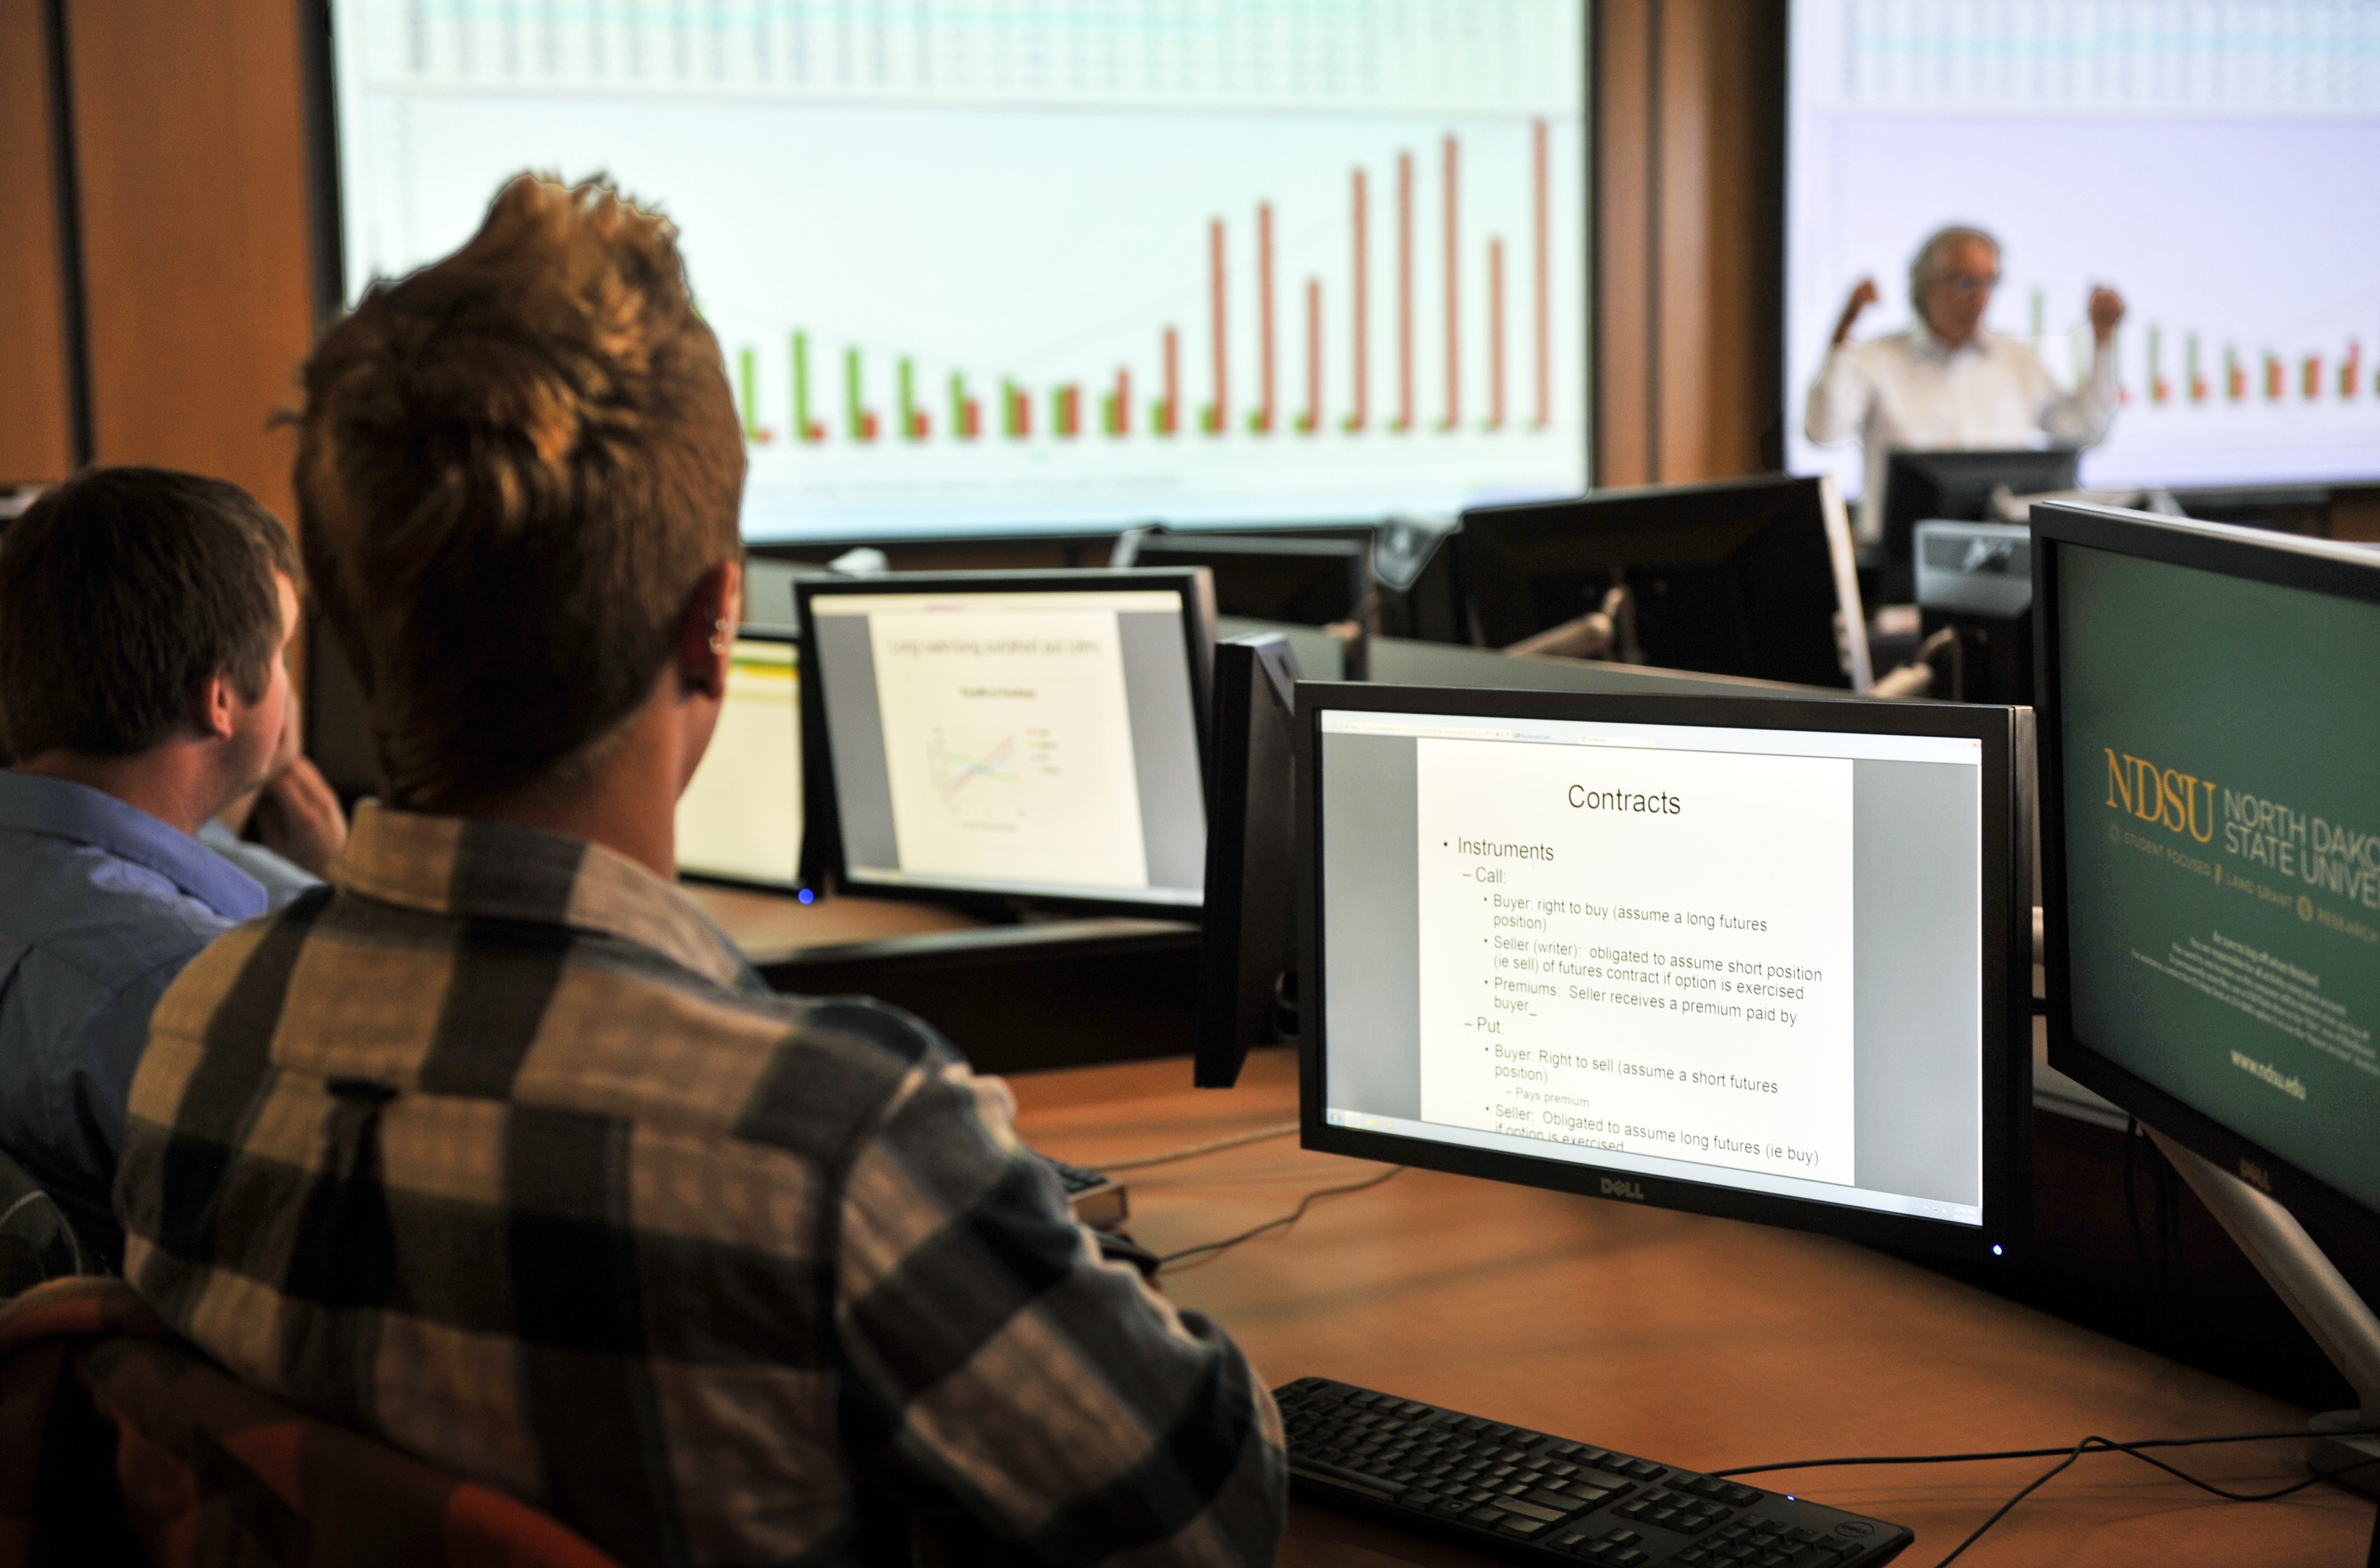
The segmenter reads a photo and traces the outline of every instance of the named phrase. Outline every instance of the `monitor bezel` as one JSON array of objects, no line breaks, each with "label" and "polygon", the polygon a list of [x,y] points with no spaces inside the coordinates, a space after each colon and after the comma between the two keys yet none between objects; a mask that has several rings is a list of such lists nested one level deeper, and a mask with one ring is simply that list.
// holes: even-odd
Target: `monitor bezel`
[{"label": "monitor bezel", "polygon": [[804,733],[801,719],[802,688],[806,684],[800,635],[795,627],[773,623],[739,622],[733,642],[757,641],[785,644],[794,648],[796,687],[796,741],[800,755],[797,760],[794,806],[802,812],[794,873],[790,880],[754,877],[678,865],[679,880],[694,883],[782,895],[798,895],[812,885],[806,873],[809,824],[804,778],[808,764],[808,735]]},{"label": "monitor bezel", "polygon": [[[2082,448],[2052,446],[1975,449],[1904,449],[1888,452],[1880,480],[1883,491],[1878,508],[1880,530],[1878,542],[1890,562],[1913,562],[1914,527],[1925,520],[1985,521],[1990,518],[1928,517],[1922,504],[1895,505],[1897,489],[1906,504],[1908,483],[1921,480],[1938,493],[1951,478],[1971,479],[1968,471],[2035,465],[2058,468],[2064,482],[2048,484],[2046,491],[2072,490],[2078,483]],[[1896,487],[1895,477],[1902,477],[1903,483]]]},{"label": "monitor bezel", "polygon": [[2035,543],[2033,555],[2039,798],[2048,1064],[2270,1197],[2309,1225],[2380,1246],[2380,1213],[2257,1141],[2143,1078],[2077,1036],[2073,1020],[2073,978],[2068,923],[2063,718],[2057,672],[2060,650],[2058,563],[2061,546],[2070,545],[2380,606],[2380,551],[2232,525],[2175,518],[2095,503],[2038,503],[2030,511]]},{"label": "monitor bezel", "polygon": [[1211,821],[1214,805],[1209,797],[1213,663],[1216,626],[1211,577],[1205,568],[1126,568],[889,573],[878,576],[795,579],[794,592],[799,635],[808,656],[801,693],[804,737],[818,736],[819,767],[805,771],[805,784],[818,786],[825,800],[805,799],[806,835],[814,824],[820,836],[819,864],[832,875],[836,891],[844,895],[922,901],[995,913],[1021,905],[1059,911],[1135,915],[1186,922],[1203,919],[1204,893],[1199,904],[1021,888],[1010,891],[920,880],[891,883],[853,878],[840,822],[840,796],[826,707],[826,677],[815,633],[814,601],[820,596],[984,593],[1111,592],[1122,590],[1174,591],[1183,602],[1181,620],[1192,688],[1192,713],[1203,820]]},{"label": "monitor bezel", "polygon": [[1271,560],[1326,565],[1314,574],[1318,580],[1326,576],[1335,579],[1330,586],[1345,588],[1350,603],[1348,613],[1330,622],[1293,622],[1273,614],[1251,614],[1221,609],[1222,588],[1217,586],[1218,614],[1290,625],[1332,625],[1363,618],[1367,602],[1376,596],[1368,542],[1347,537],[1304,538],[1257,531],[1163,530],[1137,540],[1132,564],[1176,567],[1205,565],[1213,570],[1213,561],[1163,558],[1178,550],[1185,557],[1200,554],[1251,563]]},{"label": "monitor bezel", "polygon": [[1249,921],[1250,834],[1258,826],[1253,807],[1269,780],[1251,776],[1258,749],[1256,725],[1269,722],[1279,698],[1282,741],[1293,743],[1293,689],[1300,674],[1293,648],[1282,633],[1269,632],[1222,639],[1216,649],[1205,887],[1205,927],[1194,1016],[1193,1083],[1199,1088],[1234,1088],[1249,1048],[1261,1041],[1242,1036],[1242,1007],[1252,967],[1263,970],[1267,991],[1279,977],[1272,962],[1293,959],[1294,892],[1293,785],[1281,793],[1281,814],[1270,821],[1292,838],[1287,860],[1264,891],[1280,894],[1283,942],[1269,959],[1249,945],[1262,923]]},{"label": "monitor bezel", "polygon": [[[1299,954],[1301,966],[1300,1126],[1302,1146],[1316,1150],[1836,1235],[1859,1242],[1993,1267],[2019,1265],[2031,1251],[2031,1023],[2030,913],[2019,856],[2018,710],[1979,705],[1776,698],[1681,697],[1399,687],[1301,682],[1296,688]],[[1983,1222],[1977,1226],[1767,1194],[1565,1160],[1541,1159],[1330,1124],[1324,1119],[1329,1020],[1321,934],[1319,715],[1330,711],[1609,722],[1966,738],[1982,743],[1981,920],[1978,954],[1982,1011]]]}]

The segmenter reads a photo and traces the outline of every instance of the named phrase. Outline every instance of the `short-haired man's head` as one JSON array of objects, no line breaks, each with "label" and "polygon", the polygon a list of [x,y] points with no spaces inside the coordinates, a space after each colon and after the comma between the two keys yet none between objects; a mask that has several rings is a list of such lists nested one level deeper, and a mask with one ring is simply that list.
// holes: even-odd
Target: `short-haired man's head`
[{"label": "short-haired man's head", "polygon": [[196,698],[208,680],[224,674],[249,702],[262,698],[285,636],[276,573],[302,581],[297,553],[281,523],[238,485],[154,467],[90,469],[46,492],[0,535],[0,744],[19,761],[59,751],[95,757],[124,757],[150,750],[194,721]]},{"label": "short-haired man's head", "polygon": [[716,341],[695,310],[671,225],[594,181],[573,188],[523,176],[498,193],[479,232],[455,254],[395,282],[379,284],[322,341],[306,366],[297,480],[302,538],[316,592],[364,687],[392,805],[451,810],[507,791],[550,784],[589,767],[659,677],[696,590],[709,573],[740,554],[737,521],[745,464],[741,429]]},{"label": "short-haired man's head", "polygon": [[1925,286],[1944,274],[1961,249],[1978,243],[1989,249],[1997,264],[2000,250],[1999,243],[1989,232],[1972,225],[1956,225],[1945,226],[1927,237],[1910,266],[1910,287],[1912,299],[1918,298]]}]

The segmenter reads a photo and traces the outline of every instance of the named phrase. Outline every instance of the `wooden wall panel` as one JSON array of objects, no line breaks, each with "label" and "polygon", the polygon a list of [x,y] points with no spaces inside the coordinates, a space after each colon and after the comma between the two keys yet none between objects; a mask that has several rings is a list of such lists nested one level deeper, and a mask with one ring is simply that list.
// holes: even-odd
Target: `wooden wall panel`
[{"label": "wooden wall panel", "polygon": [[155,462],[233,480],[294,524],[290,432],[271,427],[272,415],[296,402],[296,372],[311,341],[312,304],[298,22],[293,0],[77,0],[68,9],[82,226],[94,458],[104,463]]},{"label": "wooden wall panel", "polygon": [[1597,6],[1597,484],[1681,482],[1760,471],[1768,465],[1778,415],[1778,225],[1781,203],[1781,11],[1762,0],[1601,0]]},{"label": "wooden wall panel", "polygon": [[63,479],[74,467],[65,304],[55,171],[43,0],[0,0],[0,484]]},{"label": "wooden wall panel", "polygon": [[1659,149],[1665,197],[1661,206],[1661,475],[1671,481],[1757,472],[1763,468],[1762,437],[1779,405],[1775,279],[1782,168],[1775,140],[1782,36],[1771,30],[1777,8],[1745,0],[1668,0],[1664,21]]},{"label": "wooden wall panel", "polygon": [[1596,8],[1593,95],[1596,172],[1596,430],[1594,481],[1598,487],[1649,483],[1657,468],[1657,407],[1650,395],[1658,338],[1652,236],[1656,194],[1652,173],[1651,125],[1656,86],[1658,0],[1600,0]]}]

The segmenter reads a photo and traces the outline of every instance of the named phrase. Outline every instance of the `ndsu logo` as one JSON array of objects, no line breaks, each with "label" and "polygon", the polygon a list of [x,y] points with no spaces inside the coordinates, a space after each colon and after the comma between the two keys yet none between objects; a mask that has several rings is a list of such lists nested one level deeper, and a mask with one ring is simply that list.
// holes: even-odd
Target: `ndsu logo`
[{"label": "ndsu logo", "polygon": [[1641,1203],[1646,1200],[1640,1183],[1608,1177],[1600,1178],[1601,1193],[1608,1197],[1620,1197]]},{"label": "ndsu logo", "polygon": [[[2161,825],[2176,834],[2186,833],[2200,844],[2211,841],[2216,828],[2215,783],[2127,754],[2119,755],[2110,748],[2105,748],[2107,770],[2107,807]],[[2200,822],[2202,789],[2205,820],[2203,833]]]}]

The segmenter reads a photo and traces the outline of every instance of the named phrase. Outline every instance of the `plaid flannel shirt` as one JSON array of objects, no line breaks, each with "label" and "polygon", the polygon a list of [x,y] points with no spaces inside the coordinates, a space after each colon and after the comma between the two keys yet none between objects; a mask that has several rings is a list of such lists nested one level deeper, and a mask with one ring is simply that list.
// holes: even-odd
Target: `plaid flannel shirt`
[{"label": "plaid flannel shirt", "polygon": [[135,1085],[116,1207],[128,1231],[127,1276],[166,1321],[249,1383],[539,1505],[628,1563],[850,1562],[906,1558],[919,1532],[967,1561],[1240,1564],[1269,1562],[1281,1527],[1285,1477],[1277,1410],[1246,1362],[1221,1332],[1107,1263],[1012,1128],[1012,1099],[917,1021],[868,1001],[772,998],[698,907],[637,865],[597,846],[522,828],[366,808],[330,886],[217,941],[161,1001]]}]

